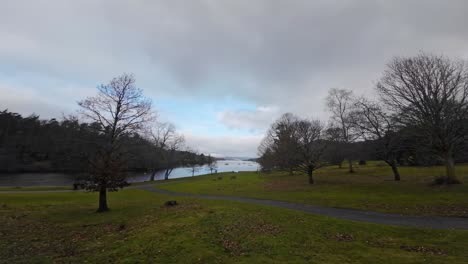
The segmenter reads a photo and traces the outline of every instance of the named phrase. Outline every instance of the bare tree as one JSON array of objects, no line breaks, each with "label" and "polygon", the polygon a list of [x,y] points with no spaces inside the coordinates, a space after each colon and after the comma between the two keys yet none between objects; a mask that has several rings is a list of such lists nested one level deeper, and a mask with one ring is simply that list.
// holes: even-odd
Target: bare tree
[{"label": "bare tree", "polygon": [[[183,136],[177,133],[173,124],[167,123],[159,123],[156,127],[152,132],[152,138],[155,144],[161,151],[161,157],[165,166],[164,179],[168,181],[169,176],[172,172],[179,164],[179,160],[178,155],[180,150],[181,151],[184,145],[185,141]],[[153,182],[156,171],[153,171],[151,178]]]},{"label": "bare tree", "polygon": [[363,139],[367,140],[371,140],[377,143],[378,147],[378,156],[388,164],[392,169],[395,181],[400,181],[400,175],[398,169],[397,156],[400,149],[401,142],[397,123],[395,118],[384,111],[378,103],[370,101],[364,98],[361,98],[355,101],[355,109],[352,114],[352,121],[356,127]]},{"label": "bare tree", "polygon": [[342,132],[341,128],[332,126],[327,128],[324,132],[324,138],[328,141],[328,145],[325,151],[324,155],[324,159],[329,163],[333,165],[337,165],[341,170],[342,164],[346,157],[345,153],[343,151],[346,147],[342,141],[342,137],[341,136]]},{"label": "bare tree", "polygon": [[443,56],[430,55],[422,53],[414,57],[401,58],[397,57],[388,64],[383,76],[377,85],[377,89],[383,100],[398,116],[401,123],[407,125],[414,125],[420,128],[420,133],[426,137],[436,154],[445,161],[447,182],[452,183],[459,182],[456,177],[453,153],[457,145],[461,144],[466,136],[465,123],[468,112],[468,68],[464,62],[451,60]]},{"label": "bare tree", "polygon": [[341,89],[337,89],[335,88],[330,90],[326,99],[328,110],[333,114],[331,115],[333,126],[341,128],[341,140],[348,148],[348,153],[346,153],[347,158],[349,165],[349,171],[350,173],[354,172],[352,160],[351,155],[350,146],[359,136],[355,133],[353,125],[351,121],[351,114],[353,110],[353,96],[352,91]]},{"label": "bare tree", "polygon": [[323,133],[323,126],[321,122],[317,120],[309,120],[305,119],[297,121],[296,126],[296,131],[298,146],[298,156],[300,161],[297,166],[297,170],[301,170],[307,174],[309,179],[309,184],[314,184],[313,172],[325,164],[322,159],[323,154],[326,147],[326,142],[322,139]]},{"label": "bare tree", "polygon": [[259,147],[259,151],[260,157],[259,161],[264,169],[284,169],[286,164],[289,171],[298,171],[303,172],[308,175],[310,184],[314,184],[313,173],[314,171],[324,165],[322,158],[326,144],[322,137],[323,126],[319,121],[313,120],[302,119],[290,114],[282,116],[279,120],[275,122],[267,135],[264,139]]},{"label": "bare tree", "polygon": [[151,136],[153,140],[155,145],[160,148],[165,148],[168,144],[174,137],[176,132],[175,130],[175,126],[173,124],[169,123],[162,123],[158,122],[155,127],[151,132]]},{"label": "bare tree", "polygon": [[189,168],[190,173],[191,172],[193,178],[195,175],[195,173],[199,172],[201,169],[201,165],[195,160],[193,160],[191,161],[187,164]]},{"label": "bare tree", "polygon": [[217,162],[217,160],[210,155],[208,157],[208,167],[210,170],[210,174],[213,174],[213,171],[216,171],[218,167]]},{"label": "bare tree", "polygon": [[119,188],[123,188],[126,185],[124,168],[118,164],[122,161],[119,141],[124,134],[129,133],[135,133],[140,132],[147,123],[152,121],[154,117],[151,107],[152,105],[150,100],[143,96],[143,91],[135,86],[135,77],[131,74],[122,74],[122,75],[112,79],[108,84],[99,86],[97,95],[78,102],[81,109],[81,114],[86,118],[100,125],[101,132],[106,136],[106,144],[102,149],[96,159],[92,164],[91,175],[93,184],[88,185],[87,189],[99,192],[99,205],[98,212],[108,211],[107,198],[107,191],[115,191]]}]

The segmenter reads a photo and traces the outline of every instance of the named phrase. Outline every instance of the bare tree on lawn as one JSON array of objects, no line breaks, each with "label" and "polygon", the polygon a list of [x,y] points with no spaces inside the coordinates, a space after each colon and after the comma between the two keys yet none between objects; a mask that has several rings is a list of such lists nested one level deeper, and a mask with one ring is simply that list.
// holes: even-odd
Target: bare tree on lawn
[{"label": "bare tree on lawn", "polygon": [[343,89],[338,89],[334,88],[329,91],[326,101],[328,109],[332,114],[332,119],[333,125],[341,129],[341,141],[346,145],[348,150],[346,154],[349,166],[349,171],[350,173],[354,172],[352,160],[352,156],[350,146],[358,137],[356,132],[351,121],[351,114],[353,110],[353,96],[352,91],[347,90]]},{"label": "bare tree on lawn", "polygon": [[329,163],[333,165],[337,165],[341,170],[343,161],[345,160],[346,156],[343,150],[347,147],[342,141],[341,132],[341,128],[337,127],[328,127],[324,132],[324,138],[328,141],[328,145],[325,151],[324,155],[324,159]]},{"label": "bare tree on lawn", "polygon": [[102,148],[96,158],[91,163],[91,176],[92,184],[87,185],[87,189],[99,192],[99,205],[98,212],[103,212],[109,210],[107,203],[107,191],[114,191],[127,185],[125,178],[125,172],[126,168],[122,166],[123,162],[119,141],[126,133],[137,133],[141,131],[147,123],[154,119],[154,115],[151,109],[151,100],[143,96],[143,91],[135,86],[135,77],[131,74],[123,74],[112,79],[108,84],[99,86],[97,95],[78,102],[81,109],[81,114],[86,118],[100,125],[101,132],[106,136],[106,143]]},{"label": "bare tree on lawn", "polygon": [[[288,169],[299,171],[308,175],[310,184],[314,184],[313,173],[314,171],[324,165],[322,158],[326,146],[326,142],[323,138],[323,126],[320,121],[314,120],[301,119],[291,114],[288,114],[287,128],[283,127],[285,118],[284,115],[272,125],[272,128],[264,139],[259,147],[259,152],[260,156],[259,161],[264,169],[269,169],[276,168],[283,169],[285,164],[293,167],[288,167]],[[284,163],[284,154],[290,155],[286,161],[292,158],[294,159],[288,163]]]},{"label": "bare tree on lawn", "polygon": [[377,142],[378,146],[378,156],[388,164],[392,169],[395,181],[400,181],[400,175],[398,170],[397,155],[401,148],[401,144],[400,135],[395,117],[390,115],[384,111],[378,102],[370,101],[364,98],[361,98],[355,101],[355,109],[352,115],[352,120],[363,139]]},{"label": "bare tree on lawn", "polygon": [[377,89],[382,99],[398,116],[402,124],[419,127],[420,134],[425,136],[429,140],[433,150],[445,162],[447,183],[454,183],[459,182],[456,176],[453,156],[455,148],[466,139],[466,129],[465,125],[468,114],[468,69],[466,63],[460,60],[452,60],[446,57],[422,53],[413,57],[396,57],[388,64],[383,76],[377,85]]},{"label": "bare tree on lawn", "polygon": [[301,119],[303,120],[298,120],[295,127],[296,129],[299,162],[297,168],[307,174],[309,179],[309,184],[314,184],[313,172],[321,167],[325,164],[322,159],[323,154],[326,147],[326,143],[323,139],[323,127],[322,123],[318,120],[313,120]]}]

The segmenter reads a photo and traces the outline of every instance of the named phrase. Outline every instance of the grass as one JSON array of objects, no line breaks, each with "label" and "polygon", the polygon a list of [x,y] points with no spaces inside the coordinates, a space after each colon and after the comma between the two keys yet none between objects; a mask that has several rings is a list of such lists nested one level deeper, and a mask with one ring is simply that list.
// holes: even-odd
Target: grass
[{"label": "grass", "polygon": [[47,186],[27,187],[22,187],[19,186],[15,187],[0,187],[0,192],[3,191],[42,191],[61,190],[72,190],[73,188],[69,186]]},{"label": "grass", "polygon": [[[74,193],[4,193],[0,195],[0,263],[60,263],[105,262],[128,263],[148,262],[153,263],[423,263],[465,263],[468,258],[468,231],[449,231],[396,227],[339,220],[284,209],[230,202],[165,196],[136,189],[130,189],[108,195],[111,211],[101,214],[94,213],[97,203],[97,194],[80,192]],[[246,178],[240,177],[232,182],[256,185],[266,179],[249,179],[246,173]],[[180,205],[173,207],[163,207],[163,202],[170,199],[177,199]]]},{"label": "grass", "polygon": [[[27,192],[36,191],[48,191],[69,190],[73,190],[73,186],[32,186],[28,187],[14,186],[9,186],[7,187],[0,187],[0,193],[3,191],[13,192],[29,191]],[[129,184],[132,186],[140,186],[144,185],[153,184],[152,182],[147,181],[145,182],[137,182]],[[177,179],[171,179],[164,182],[165,183],[171,183],[177,181]]]},{"label": "grass", "polygon": [[162,185],[157,188],[181,192],[252,197],[266,199],[280,200],[335,207],[348,208],[413,215],[453,216],[468,217],[468,165],[457,165],[457,173],[465,184],[446,186],[430,186],[431,181],[436,177],[444,174],[444,167],[404,167],[400,168],[402,180],[398,182],[393,181],[391,169],[381,162],[371,162],[364,166],[356,166],[356,173],[349,174],[346,168],[326,167],[315,172],[316,185],[309,185],[306,176],[301,174],[289,175],[285,173],[273,173],[265,174],[252,172],[230,173],[197,177],[184,182]]}]

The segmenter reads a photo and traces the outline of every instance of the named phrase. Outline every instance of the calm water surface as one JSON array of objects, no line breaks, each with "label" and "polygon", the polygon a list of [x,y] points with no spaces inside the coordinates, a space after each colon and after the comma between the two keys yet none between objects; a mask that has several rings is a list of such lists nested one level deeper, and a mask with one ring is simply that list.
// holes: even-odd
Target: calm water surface
[{"label": "calm water surface", "polygon": [[[55,173],[7,173],[5,174],[0,174],[0,186],[61,186],[72,185],[77,174]],[[250,161],[230,160],[217,161],[217,169],[218,173],[222,172],[241,171],[256,171],[259,167],[258,163]],[[171,179],[186,177],[191,177],[192,173],[191,168],[182,168],[184,167],[174,169],[169,177]],[[128,182],[140,182],[149,181],[150,173],[142,173],[129,173]],[[211,170],[206,166],[202,166],[195,172],[195,176],[209,174]],[[160,180],[164,179],[164,171],[161,171],[156,174],[156,180]]]}]

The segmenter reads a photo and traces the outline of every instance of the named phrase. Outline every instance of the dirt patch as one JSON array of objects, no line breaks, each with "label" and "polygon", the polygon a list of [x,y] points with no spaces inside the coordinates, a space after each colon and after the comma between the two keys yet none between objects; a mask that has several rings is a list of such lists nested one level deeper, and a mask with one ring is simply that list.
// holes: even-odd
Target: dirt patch
[{"label": "dirt patch", "polygon": [[392,241],[380,240],[367,240],[364,242],[370,246],[380,248],[384,248],[391,247],[394,243],[390,242]]},{"label": "dirt patch", "polygon": [[341,233],[338,233],[334,234],[326,234],[327,238],[333,240],[341,242],[350,242],[355,241],[355,237],[351,234]]},{"label": "dirt patch", "polygon": [[414,246],[402,245],[401,244],[400,249],[410,252],[425,253],[425,254],[436,255],[445,256],[446,254],[447,253],[443,250],[438,248],[421,246]]}]

